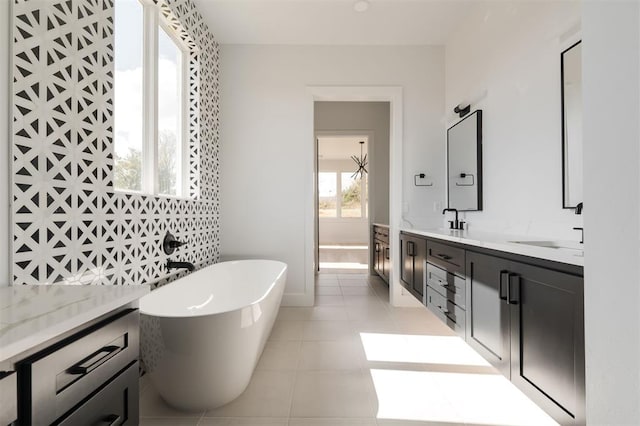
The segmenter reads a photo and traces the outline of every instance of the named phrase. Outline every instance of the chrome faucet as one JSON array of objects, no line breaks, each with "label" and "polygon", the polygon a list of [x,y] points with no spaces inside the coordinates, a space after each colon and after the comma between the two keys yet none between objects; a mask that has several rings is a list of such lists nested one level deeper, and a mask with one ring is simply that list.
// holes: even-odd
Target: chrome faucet
[{"label": "chrome faucet", "polygon": [[575,213],[576,215],[580,215],[582,214],[583,206],[583,202],[581,202],[577,204],[575,208]]},{"label": "chrome faucet", "polygon": [[191,272],[195,271],[195,267],[192,263],[188,262],[183,262],[173,261],[169,259],[168,260],[166,265],[168,272],[172,269],[186,269]]}]

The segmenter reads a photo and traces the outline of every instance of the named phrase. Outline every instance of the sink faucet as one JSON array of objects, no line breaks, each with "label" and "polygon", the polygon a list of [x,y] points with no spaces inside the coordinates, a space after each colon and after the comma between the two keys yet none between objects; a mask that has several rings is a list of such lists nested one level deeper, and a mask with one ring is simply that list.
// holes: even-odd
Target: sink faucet
[{"label": "sink faucet", "polygon": [[459,221],[458,218],[458,210],[454,208],[444,208],[442,214],[443,212],[443,216],[448,211],[455,212],[455,221],[449,221],[450,227],[450,229],[463,230],[464,221]]},{"label": "sink faucet", "polygon": [[575,208],[575,213],[576,215],[580,215],[582,214],[583,206],[583,202],[581,202],[577,204]]},{"label": "sink faucet", "polygon": [[166,266],[168,271],[172,269],[186,269],[192,272],[195,270],[195,266],[192,263],[188,262],[179,262],[168,259]]}]

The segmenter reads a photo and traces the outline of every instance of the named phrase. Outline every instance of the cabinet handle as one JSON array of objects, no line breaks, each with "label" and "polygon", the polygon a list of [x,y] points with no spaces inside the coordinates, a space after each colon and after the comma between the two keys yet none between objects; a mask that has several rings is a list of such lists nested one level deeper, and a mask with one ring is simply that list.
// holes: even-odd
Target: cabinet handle
[{"label": "cabinet handle", "polygon": [[[518,304],[520,297],[520,275],[513,273],[509,273],[508,290],[508,304]],[[512,287],[513,283],[515,285]]]},{"label": "cabinet handle", "polygon": [[448,255],[440,253],[441,254],[436,254],[436,257],[440,258],[444,260],[448,260],[452,259],[452,257]]},{"label": "cabinet handle", "polygon": [[387,247],[385,249],[385,257],[386,259],[390,259],[390,249],[391,248]]},{"label": "cabinet handle", "polygon": [[446,313],[444,314],[449,313],[449,310],[446,308],[441,307],[443,306],[438,305],[439,310],[441,310],[441,312]]},{"label": "cabinet handle", "polygon": [[412,257],[415,256],[415,250],[414,252],[415,245],[412,241],[408,241],[407,244],[407,254]]},{"label": "cabinet handle", "polygon": [[504,288],[509,286],[508,285],[504,286],[505,278],[508,278],[509,273],[507,270],[503,270],[501,271],[500,271],[499,292],[499,298],[504,301],[508,301],[508,294],[503,294]]},{"label": "cabinet handle", "polygon": [[122,417],[116,414],[110,414],[105,416],[102,419],[96,423],[95,426],[102,425],[114,426],[120,423]]},{"label": "cabinet handle", "polygon": [[377,243],[376,241],[375,246],[375,251],[376,253],[380,252],[380,243]]},{"label": "cabinet handle", "polygon": [[79,375],[84,375],[94,370],[114,356],[122,347],[115,345],[110,345],[104,347],[97,351],[87,358],[72,366],[68,370],[68,374]]}]

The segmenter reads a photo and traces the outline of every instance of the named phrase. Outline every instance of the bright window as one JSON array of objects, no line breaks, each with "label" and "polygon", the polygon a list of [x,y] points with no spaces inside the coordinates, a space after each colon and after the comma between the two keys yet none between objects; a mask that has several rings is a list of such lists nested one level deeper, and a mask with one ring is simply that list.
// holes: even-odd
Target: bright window
[{"label": "bright window", "polygon": [[325,172],[318,172],[318,187],[319,201],[318,206],[320,218],[360,218],[367,217],[367,208],[366,197],[363,198],[362,193],[366,194],[366,174],[364,179],[359,176],[354,178],[352,171],[348,172]]},{"label": "bright window", "polygon": [[115,175],[114,184],[116,189],[174,196],[187,196],[188,168],[182,165],[188,148],[186,126],[187,96],[188,90],[187,71],[189,52],[185,43],[173,31],[155,5],[145,0],[115,0],[115,102],[114,146],[115,152]]},{"label": "bright window", "polygon": [[319,217],[322,218],[337,217],[337,174],[334,172],[319,172],[318,175],[319,213]]}]

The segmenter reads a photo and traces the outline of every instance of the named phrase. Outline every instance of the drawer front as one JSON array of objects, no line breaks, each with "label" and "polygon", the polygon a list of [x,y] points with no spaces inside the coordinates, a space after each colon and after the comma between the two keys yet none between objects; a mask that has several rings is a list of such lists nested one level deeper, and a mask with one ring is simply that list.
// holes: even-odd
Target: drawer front
[{"label": "drawer front", "polygon": [[0,373],[0,425],[8,425],[17,420],[17,384],[16,379],[17,375],[14,371],[9,373]]},{"label": "drawer front", "polygon": [[430,286],[427,286],[426,291],[426,296],[427,308],[431,311],[441,320],[462,337],[465,337],[466,315],[464,310],[450,301]]},{"label": "drawer front", "polygon": [[139,406],[138,397],[139,391],[138,362],[135,362],[126,370],[64,418],[58,426],[99,425],[109,426],[132,425],[137,425],[139,421]]},{"label": "drawer front", "polygon": [[457,275],[461,276],[465,276],[465,253],[464,249],[459,248],[436,242],[432,240],[428,240],[428,256],[427,258],[429,262]]},{"label": "drawer front", "polygon": [[389,243],[389,232],[388,228],[381,227],[377,226],[374,226],[374,239],[376,239],[385,243]]},{"label": "drawer front", "polygon": [[50,424],[101,386],[132,362],[138,359],[139,351],[139,314],[137,310],[130,310],[79,334],[76,339],[72,337],[70,342],[27,363],[24,367],[28,383],[32,390],[31,406],[26,414],[33,424]]},{"label": "drawer front", "polygon": [[460,307],[466,310],[466,280],[429,263],[427,263],[426,270],[427,284],[451,301]]}]

